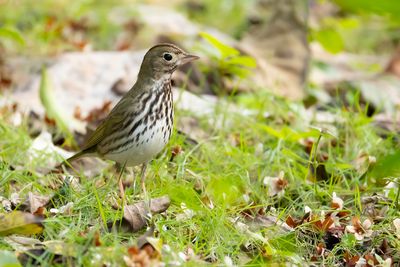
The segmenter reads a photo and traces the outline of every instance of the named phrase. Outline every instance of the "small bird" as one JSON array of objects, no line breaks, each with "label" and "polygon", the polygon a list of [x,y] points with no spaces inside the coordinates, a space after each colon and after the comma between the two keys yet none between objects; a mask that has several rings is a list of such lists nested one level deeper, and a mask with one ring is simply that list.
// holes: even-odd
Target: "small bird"
[{"label": "small bird", "polygon": [[179,66],[200,58],[197,56],[188,54],[178,47],[171,44],[163,43],[153,46],[145,55],[136,82],[123,98],[119,101],[109,114],[93,133],[81,151],[66,160],[70,162],[83,156],[95,156],[114,161],[123,166],[136,166],[142,164],[141,175],[141,184],[143,192],[147,197],[145,185],[145,174],[148,163],[163,149],[170,139],[173,128],[173,99],[171,89],[171,75]]}]

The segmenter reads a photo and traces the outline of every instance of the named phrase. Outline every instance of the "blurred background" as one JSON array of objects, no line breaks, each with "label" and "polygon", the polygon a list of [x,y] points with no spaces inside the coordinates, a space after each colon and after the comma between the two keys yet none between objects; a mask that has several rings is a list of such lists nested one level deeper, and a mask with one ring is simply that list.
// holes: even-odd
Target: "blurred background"
[{"label": "blurred background", "polygon": [[[185,89],[185,100],[181,102],[181,109],[197,112],[204,109],[204,102],[228,97],[235,102],[238,95],[255,94],[267,94],[298,102],[328,123],[332,118],[320,112],[334,106],[357,104],[366,109],[368,116],[376,115],[374,121],[385,129],[397,130],[400,99],[400,16],[400,2],[384,0],[378,4],[371,0],[318,0],[250,0],[246,1],[234,0],[196,0],[98,1],[92,0],[70,1],[62,0],[56,1],[2,0],[0,4],[0,92],[4,97],[1,104],[13,113],[17,110],[32,117],[44,118],[66,130],[87,135],[110,110],[113,105],[134,83],[144,52],[155,43],[164,42],[175,43],[190,52],[201,56],[201,60],[182,69],[174,75],[173,86]],[[203,102],[193,96],[209,95]],[[21,123],[21,114],[15,122]],[[266,106],[264,112],[271,112]]]}]

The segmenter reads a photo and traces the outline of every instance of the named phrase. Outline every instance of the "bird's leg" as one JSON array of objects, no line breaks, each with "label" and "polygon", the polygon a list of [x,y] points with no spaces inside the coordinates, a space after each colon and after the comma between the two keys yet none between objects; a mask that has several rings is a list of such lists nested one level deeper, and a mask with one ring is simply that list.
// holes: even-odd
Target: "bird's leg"
[{"label": "bird's leg", "polygon": [[144,196],[144,200],[146,216],[147,218],[151,218],[151,211],[150,209],[151,199],[147,193],[146,187],[145,185],[146,171],[148,163],[149,162],[144,162],[146,163],[143,163],[140,176],[141,185]]},{"label": "bird's leg", "polygon": [[125,169],[126,163],[126,162],[121,166],[122,165],[118,165],[116,166],[120,168],[120,173],[119,175],[118,182],[121,198],[124,204],[127,203],[126,198],[125,191],[123,185],[122,179],[122,175]]}]

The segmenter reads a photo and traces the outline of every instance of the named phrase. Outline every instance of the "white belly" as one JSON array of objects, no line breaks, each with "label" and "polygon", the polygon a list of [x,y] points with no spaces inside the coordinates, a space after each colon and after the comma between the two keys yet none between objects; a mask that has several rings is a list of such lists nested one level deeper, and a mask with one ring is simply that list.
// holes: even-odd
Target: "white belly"
[{"label": "white belly", "polygon": [[[104,156],[107,159],[115,161],[123,165],[126,161],[126,166],[135,166],[149,161],[155,157],[165,146],[168,142],[172,131],[169,131],[165,120],[158,120],[152,128],[147,130],[144,134],[140,135],[137,141],[132,142],[129,146],[121,148],[120,150],[108,154]],[[142,131],[144,127],[142,126],[138,127],[138,132]]]}]

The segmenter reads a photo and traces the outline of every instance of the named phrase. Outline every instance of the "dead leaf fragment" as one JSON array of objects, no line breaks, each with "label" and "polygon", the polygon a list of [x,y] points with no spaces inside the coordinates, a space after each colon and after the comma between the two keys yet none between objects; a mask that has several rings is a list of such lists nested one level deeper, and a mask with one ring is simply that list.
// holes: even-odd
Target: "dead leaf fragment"
[{"label": "dead leaf fragment", "polygon": [[372,156],[365,152],[361,152],[354,161],[354,166],[358,173],[363,174],[371,168],[376,162],[376,158],[373,156]]},{"label": "dead leaf fragment", "polygon": [[393,220],[393,224],[395,228],[396,235],[397,235],[399,239],[400,237],[400,218],[397,218]]},{"label": "dead leaf fragment", "polygon": [[362,223],[358,217],[353,217],[352,220],[352,225],[350,225],[346,226],[346,232],[352,233],[358,241],[363,241],[365,237],[366,238],[370,238],[371,237],[373,233],[372,226],[373,222],[369,219],[364,220]]},{"label": "dead leaf fragment", "polygon": [[96,247],[101,246],[102,244],[100,237],[100,235],[99,231],[96,231],[94,234],[93,242]]},{"label": "dead leaf fragment", "polygon": [[31,192],[29,192],[27,198],[25,202],[25,206],[26,205],[28,210],[33,214],[37,212],[39,208],[42,208],[46,206],[51,198],[51,196],[44,196],[35,194]]},{"label": "dead leaf fragment", "polygon": [[[123,218],[128,221],[131,227],[133,232],[139,231],[141,229],[146,226],[147,222],[146,215],[146,203],[143,201],[137,203],[133,205],[129,205],[124,207],[124,214]],[[157,214],[163,212],[167,210],[170,204],[170,198],[167,196],[162,196],[162,197],[151,199],[150,210],[151,214]]]},{"label": "dead leaf fragment", "polygon": [[356,266],[356,265],[360,258],[360,256],[356,255],[351,255],[347,250],[344,254],[344,260],[346,264],[346,266],[352,267]]},{"label": "dead leaf fragment", "polygon": [[11,246],[15,251],[22,252],[32,249],[39,248],[37,247],[41,245],[41,241],[37,239],[33,238],[26,237],[14,235],[10,235],[12,236],[5,237],[4,240],[7,244]]},{"label": "dead leaf fragment", "polygon": [[12,209],[12,204],[10,200],[2,196],[0,196],[0,202],[5,211],[10,212]]},{"label": "dead leaf fragment", "polygon": [[268,188],[268,194],[269,196],[273,196],[277,195],[278,197],[282,197],[284,194],[284,190],[287,186],[288,185],[288,181],[284,178],[284,173],[282,170],[277,177],[272,177],[266,176],[263,181],[264,185]]},{"label": "dead leaf fragment", "polygon": [[43,220],[41,217],[36,216],[29,213],[19,211],[15,211],[10,213],[4,214],[0,214],[0,236],[7,236],[13,234],[29,235],[41,233],[44,227],[42,224]]},{"label": "dead leaf fragment", "polygon": [[138,247],[132,247],[128,248],[128,256],[123,257],[126,265],[129,267],[138,267],[157,266],[161,266],[161,264],[158,259],[158,253],[156,250],[152,249],[150,244],[146,244],[143,248],[139,249]]},{"label": "dead leaf fragment", "polygon": [[344,202],[341,198],[337,196],[335,192],[333,192],[331,206],[331,208],[339,210],[342,210],[343,208]]}]

